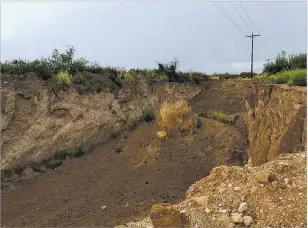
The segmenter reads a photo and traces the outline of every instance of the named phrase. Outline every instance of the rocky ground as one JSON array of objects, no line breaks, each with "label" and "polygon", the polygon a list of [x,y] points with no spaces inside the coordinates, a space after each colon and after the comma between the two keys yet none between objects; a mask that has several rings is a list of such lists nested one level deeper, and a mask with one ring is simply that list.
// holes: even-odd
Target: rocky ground
[{"label": "rocky ground", "polygon": [[144,220],[134,223],[128,223],[117,228],[132,227],[153,227],[152,222],[158,227],[178,226],[199,228],[228,227],[252,227],[256,228],[293,227],[306,227],[306,152],[281,155],[276,159],[261,166],[253,167],[246,165],[245,167],[227,166],[221,166],[214,168],[209,176],[197,182],[190,187],[187,192],[187,198],[181,203],[173,206],[165,204],[157,205],[152,207],[151,215]]}]

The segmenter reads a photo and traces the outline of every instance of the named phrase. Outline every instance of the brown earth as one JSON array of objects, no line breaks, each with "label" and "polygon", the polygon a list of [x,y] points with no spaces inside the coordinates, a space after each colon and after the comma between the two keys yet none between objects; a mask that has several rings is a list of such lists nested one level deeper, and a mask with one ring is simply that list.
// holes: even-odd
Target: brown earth
[{"label": "brown earth", "polygon": [[[258,129],[262,121],[252,122],[245,114],[245,99],[249,102],[248,110],[252,111],[258,104],[258,87],[250,80],[215,80],[205,82],[200,85],[170,84],[151,86],[141,81],[139,84],[121,89],[117,94],[103,93],[81,96],[74,92],[60,92],[60,99],[40,85],[32,94],[29,85],[25,85],[23,89],[6,87],[0,91],[6,96],[4,109],[6,116],[1,115],[2,142],[2,153],[8,159],[0,163],[8,166],[12,155],[20,154],[24,165],[32,161],[37,161],[47,155],[52,155],[57,148],[72,148],[87,139],[94,142],[89,153],[79,158],[69,159],[60,166],[43,174],[31,171],[32,178],[9,183],[1,192],[2,202],[1,219],[2,227],[9,226],[112,226],[141,218],[148,214],[152,204],[162,202],[177,203],[185,199],[185,192],[195,181],[208,175],[214,167],[224,164],[240,165],[247,160],[248,137],[251,129]],[[157,138],[156,133],[159,129],[155,123],[141,124],[132,132],[125,133],[116,139],[108,140],[113,128],[127,118],[141,114],[142,109],[150,106],[157,110],[164,100],[190,99],[194,112],[212,109],[239,116],[233,126],[202,118],[203,128],[194,128],[188,134],[169,136],[164,141]],[[235,175],[232,183],[249,184],[250,178],[242,178],[246,173]],[[298,134],[303,142],[305,139],[304,135]],[[29,111],[29,107],[34,107],[35,112]],[[216,182],[222,181],[219,175]],[[204,190],[207,184],[200,186]],[[67,115],[62,115],[62,110]],[[18,164],[15,159],[13,164]]]},{"label": "brown earth", "polygon": [[[185,227],[212,228],[216,227],[237,228],[243,227],[262,228],[273,227],[271,228],[293,227],[302,228],[307,227],[307,222],[306,215],[307,211],[306,204],[306,193],[307,189],[306,180],[306,152],[290,154],[282,154],[275,159],[261,166],[252,167],[220,166],[212,170],[210,175],[197,182],[190,187],[187,192],[187,198],[179,204],[173,206],[185,216]],[[138,222],[130,222],[117,228],[148,228],[153,227],[151,221],[150,216]],[[163,221],[163,216],[159,219]],[[248,222],[245,226],[244,222]]]},{"label": "brown earth", "polygon": [[[169,202],[174,203],[184,198],[187,188],[195,181],[209,174],[212,168],[229,160],[237,141],[241,140],[240,135],[231,126],[211,120],[204,119],[204,129],[197,129],[186,135],[176,135],[164,140],[158,139],[155,134],[159,128],[154,124],[142,124],[134,131],[119,139],[115,139],[94,149],[91,153],[71,161],[59,167],[54,170],[21,182],[15,182],[2,191],[2,227],[11,226],[112,226],[148,213],[152,204],[159,202]],[[117,154],[116,147],[119,143],[123,144],[123,152]],[[102,210],[103,205],[108,208]]]}]

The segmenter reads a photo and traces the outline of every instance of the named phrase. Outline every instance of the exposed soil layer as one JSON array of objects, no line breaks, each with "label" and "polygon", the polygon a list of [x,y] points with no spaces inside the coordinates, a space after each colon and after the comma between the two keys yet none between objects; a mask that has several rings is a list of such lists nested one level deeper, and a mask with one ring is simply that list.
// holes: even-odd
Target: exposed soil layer
[{"label": "exposed soil layer", "polygon": [[[118,139],[114,139],[103,145],[98,146],[89,154],[71,161],[51,171],[21,182],[15,182],[2,191],[2,226],[60,226],[64,227],[71,226],[112,226],[132,219],[142,215],[147,214],[152,204],[159,202],[169,202],[174,203],[184,198],[187,188],[195,181],[209,174],[210,170],[214,167],[229,159],[233,150],[234,142],[241,140],[232,126],[222,124],[212,120],[204,120],[207,128],[196,129],[192,132],[185,135],[176,135],[164,140],[158,139],[155,134],[159,128],[154,124],[142,124],[134,131]],[[118,147],[122,148],[122,152],[116,153]],[[220,129],[220,134],[215,133],[214,129]],[[214,147],[220,143],[220,148]],[[221,153],[215,153],[219,148]],[[108,208],[102,210],[103,205]]]},{"label": "exposed soil layer", "polygon": [[191,104],[194,111],[203,111],[214,110],[221,111],[228,114],[240,113],[245,111],[245,100],[252,99],[254,94],[254,83],[258,83],[256,81],[246,80],[209,80],[201,83],[202,91],[196,96],[192,99]]}]

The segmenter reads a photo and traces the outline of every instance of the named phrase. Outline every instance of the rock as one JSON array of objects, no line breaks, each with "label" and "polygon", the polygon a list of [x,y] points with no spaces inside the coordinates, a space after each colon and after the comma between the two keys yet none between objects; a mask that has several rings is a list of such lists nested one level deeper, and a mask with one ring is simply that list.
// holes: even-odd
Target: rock
[{"label": "rock", "polygon": [[232,189],[235,191],[240,191],[241,189],[241,188],[237,186]]},{"label": "rock", "polygon": [[239,224],[244,222],[242,221],[244,221],[242,216],[240,215],[242,214],[236,213],[231,213],[231,221],[234,223]]},{"label": "rock", "polygon": [[250,226],[250,225],[253,221],[252,217],[250,216],[245,216],[244,215],[243,220],[244,225],[249,226]]},{"label": "rock", "polygon": [[150,216],[151,221],[154,228],[163,227],[182,227],[182,222],[180,212],[177,208],[170,204],[166,203],[159,203],[161,204],[156,204],[152,206]]},{"label": "rock", "polygon": [[228,184],[228,186],[230,189],[233,185],[232,184]]},{"label": "rock", "polygon": [[186,210],[182,210],[181,209],[180,214],[186,214],[188,212]]},{"label": "rock", "polygon": [[278,181],[274,181],[273,180],[272,185],[274,188],[279,188],[279,184]]},{"label": "rock", "polygon": [[39,174],[35,172],[34,172],[32,168],[29,167],[25,169],[21,174],[21,179],[26,180],[24,179],[28,179],[34,176],[36,176]]},{"label": "rock", "polygon": [[106,210],[107,207],[106,206],[102,206],[101,208],[103,211]]},{"label": "rock", "polygon": [[284,178],[284,182],[287,186],[289,184],[290,180],[288,178]]},{"label": "rock", "polygon": [[242,202],[244,203],[241,203],[238,209],[238,212],[241,213],[242,213],[248,210],[248,204],[246,202]]},{"label": "rock", "polygon": [[257,186],[253,185],[250,190],[250,194],[253,195],[255,194],[257,190]]},{"label": "rock", "polygon": [[227,210],[226,209],[222,209],[218,212],[223,213],[225,213],[223,214],[227,213]]},{"label": "rock", "polygon": [[205,208],[206,207],[207,207],[209,200],[209,196],[201,196],[199,197],[195,197],[191,198],[191,202],[194,203],[194,204]]},{"label": "rock", "polygon": [[205,211],[207,214],[211,213],[211,210],[210,209],[206,207],[205,210]]},{"label": "rock", "polygon": [[272,173],[265,171],[264,171],[257,173],[256,176],[257,181],[261,184],[266,184],[270,182],[272,182],[277,179],[275,175]]},{"label": "rock", "polygon": [[229,223],[228,228],[234,228],[235,226],[235,224],[233,223]]}]

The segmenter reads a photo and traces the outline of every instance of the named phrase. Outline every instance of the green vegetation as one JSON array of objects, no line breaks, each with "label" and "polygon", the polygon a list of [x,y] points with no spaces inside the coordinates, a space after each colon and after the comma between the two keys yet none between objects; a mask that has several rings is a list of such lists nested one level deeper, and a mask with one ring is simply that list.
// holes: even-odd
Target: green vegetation
[{"label": "green vegetation", "polygon": [[283,71],[291,71],[299,69],[306,69],[307,65],[307,55],[306,53],[302,53],[288,56],[286,52],[282,50],[282,52],[278,54],[274,61],[269,62],[265,64],[264,65],[263,73],[270,75],[276,74]]},{"label": "green vegetation", "polygon": [[197,117],[196,122],[196,127],[198,128],[202,128],[203,124],[202,119],[199,117]]},{"label": "green vegetation", "polygon": [[71,82],[71,76],[66,72],[60,72],[56,75],[57,83],[64,86],[65,85],[69,85]]},{"label": "green vegetation", "polygon": [[271,81],[276,84],[287,84],[290,86],[296,85],[299,86],[306,86],[307,84],[307,70],[305,69],[296,69],[298,70],[284,71],[280,72],[274,75],[262,74],[257,77],[260,79],[266,79]]},{"label": "green vegetation", "polygon": [[146,122],[151,122],[153,119],[154,121],[155,115],[152,108],[147,108],[143,110],[142,113],[142,120]]},{"label": "green vegetation", "polygon": [[201,117],[202,117],[216,120],[223,123],[229,124],[233,124],[235,120],[235,116],[233,115],[229,115],[224,113],[220,111],[208,110],[210,111],[205,112],[201,112],[197,115]]},{"label": "green vegetation", "polygon": [[79,157],[85,154],[85,151],[83,147],[83,144],[81,144],[81,145],[77,147],[75,152],[73,154],[74,157]]}]

